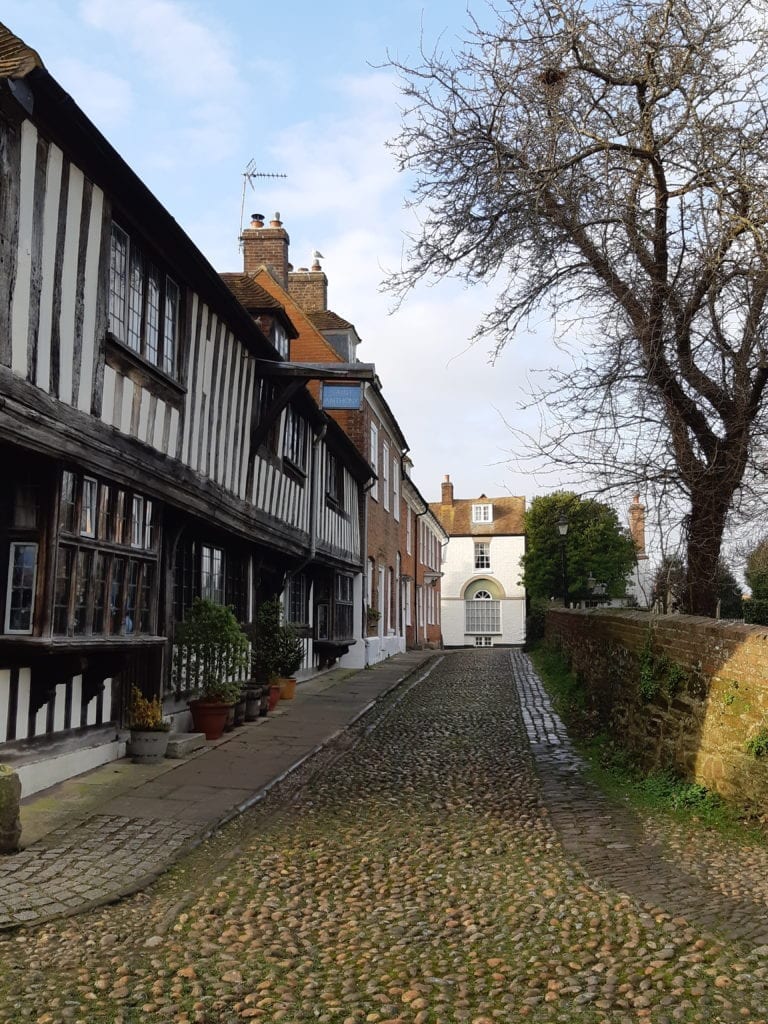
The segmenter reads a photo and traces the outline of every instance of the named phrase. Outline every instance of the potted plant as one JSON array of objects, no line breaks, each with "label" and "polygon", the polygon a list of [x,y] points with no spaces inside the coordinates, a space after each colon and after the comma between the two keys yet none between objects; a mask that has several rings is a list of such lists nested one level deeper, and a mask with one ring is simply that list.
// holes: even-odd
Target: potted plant
[{"label": "potted plant", "polygon": [[381,617],[381,613],[376,609],[371,606],[366,606],[366,622],[367,632],[370,634],[377,630],[377,625]]},{"label": "potted plant", "polygon": [[131,699],[128,709],[128,724],[131,732],[130,747],[133,763],[144,764],[159,763],[164,759],[168,746],[170,723],[163,721],[162,709],[158,696],[149,701],[135,685],[131,693]]},{"label": "potted plant", "polygon": [[280,629],[277,648],[277,669],[279,678],[280,692],[281,699],[291,699],[295,698],[296,681],[295,674],[300,667],[304,658],[304,644],[296,631],[290,624],[283,624]]},{"label": "potted plant", "polygon": [[260,715],[264,715],[270,710],[274,710],[280,695],[279,686],[275,681],[279,673],[278,665],[281,628],[281,606],[279,598],[275,597],[262,602],[257,608],[254,621],[243,628],[251,646],[250,655],[251,673],[254,683],[262,687]]},{"label": "potted plant", "polygon": [[176,656],[181,660],[182,677],[186,679],[188,688],[200,693],[189,702],[195,730],[204,732],[207,739],[217,739],[222,735],[230,708],[239,698],[243,684],[237,678],[248,665],[248,642],[231,609],[207,600],[197,598],[186,620],[176,626]]}]

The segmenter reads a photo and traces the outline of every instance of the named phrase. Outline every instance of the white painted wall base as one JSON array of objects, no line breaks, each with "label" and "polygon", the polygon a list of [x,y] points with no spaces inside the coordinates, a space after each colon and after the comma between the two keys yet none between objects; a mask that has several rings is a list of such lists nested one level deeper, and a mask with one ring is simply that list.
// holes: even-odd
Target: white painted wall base
[{"label": "white painted wall base", "polygon": [[22,799],[63,781],[110,762],[126,757],[126,741],[116,738],[110,742],[102,743],[95,746],[72,750],[19,765],[15,768],[22,784]]}]

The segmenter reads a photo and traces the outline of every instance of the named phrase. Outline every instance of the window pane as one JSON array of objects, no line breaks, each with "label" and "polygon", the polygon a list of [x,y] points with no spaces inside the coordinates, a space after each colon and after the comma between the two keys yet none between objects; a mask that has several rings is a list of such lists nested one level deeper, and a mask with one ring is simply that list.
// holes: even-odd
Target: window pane
[{"label": "window pane", "polygon": [[113,224],[111,237],[110,260],[109,324],[110,331],[119,339],[126,341],[125,306],[127,283],[128,237],[120,228]]},{"label": "window pane", "polygon": [[126,598],[125,615],[123,623],[124,629],[124,633],[127,635],[133,634],[136,626],[136,611],[140,573],[141,567],[137,561],[131,560],[128,566],[128,578],[126,592]]},{"label": "window pane", "polygon": [[133,246],[130,255],[130,268],[128,298],[128,318],[126,338],[127,344],[137,352],[141,352],[141,335],[144,299],[144,261],[141,252]]},{"label": "window pane", "polygon": [[38,524],[39,496],[39,488],[37,483],[26,480],[17,482],[14,489],[13,526],[20,529],[35,529]]},{"label": "window pane", "polygon": [[54,597],[53,632],[57,635],[66,635],[68,631],[69,598],[72,576],[74,549],[61,547],[58,552]]},{"label": "window pane", "polygon": [[144,563],[142,567],[141,583],[140,588],[140,601],[138,623],[138,632],[143,634],[151,632],[152,587],[153,579],[153,566],[148,563]]},{"label": "window pane", "polygon": [[111,539],[112,526],[111,491],[110,487],[105,484],[101,484],[99,494],[98,527],[98,537],[103,540],[106,539]]},{"label": "window pane", "polygon": [[150,265],[148,270],[147,283],[146,316],[144,350],[143,354],[148,361],[154,365],[158,364],[160,320],[160,274],[156,267]]},{"label": "window pane", "polygon": [[166,276],[166,286],[164,316],[163,349],[163,370],[167,373],[172,375],[175,371],[179,312],[179,288],[173,280]]},{"label": "window pane", "polygon": [[114,521],[113,524],[114,532],[113,539],[115,543],[124,543],[125,539],[125,517],[126,513],[125,504],[125,492],[118,490],[115,496]]},{"label": "window pane", "polygon": [[106,599],[107,576],[109,561],[109,556],[99,552],[96,556],[94,579],[94,600],[92,632],[99,634],[104,632],[105,624],[104,613],[105,615]]},{"label": "window pane", "polygon": [[62,477],[60,507],[60,530],[70,533],[74,532],[75,518],[75,487],[76,481],[75,476],[72,472],[64,471]]},{"label": "window pane", "polygon": [[9,604],[7,624],[8,631],[30,633],[32,629],[38,546],[34,543],[28,544],[11,544],[9,563]]},{"label": "window pane", "polygon": [[120,634],[123,620],[123,585],[125,574],[125,567],[126,563],[124,558],[115,558],[113,562],[110,589],[110,633],[115,634]]},{"label": "window pane", "polygon": [[83,479],[82,492],[80,533],[85,536],[94,537],[96,532],[97,497],[98,491],[98,485],[96,480],[87,477]]},{"label": "window pane", "polygon": [[77,554],[74,611],[73,618],[73,634],[82,634],[86,632],[87,610],[91,584],[92,566],[92,552],[80,549]]},{"label": "window pane", "polygon": [[140,548],[144,546],[144,499],[140,496],[134,495],[132,499],[131,530],[131,547]]},{"label": "window pane", "polygon": [[153,502],[148,499],[145,502],[144,533],[144,547],[148,550],[152,550],[154,546],[154,529]]},{"label": "window pane", "polygon": [[288,621],[295,624],[305,624],[307,621],[307,583],[305,574],[301,573],[290,578],[289,585],[288,608]]}]

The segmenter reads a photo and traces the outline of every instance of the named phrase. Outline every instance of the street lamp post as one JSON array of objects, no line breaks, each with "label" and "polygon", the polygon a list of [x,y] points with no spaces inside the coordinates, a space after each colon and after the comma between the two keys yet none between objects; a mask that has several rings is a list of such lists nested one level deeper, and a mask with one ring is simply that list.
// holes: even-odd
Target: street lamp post
[{"label": "street lamp post", "polygon": [[561,563],[563,604],[564,608],[568,608],[568,590],[567,569],[566,546],[566,537],[568,532],[569,524],[565,514],[561,514],[557,522],[557,528],[560,536],[561,552]]}]

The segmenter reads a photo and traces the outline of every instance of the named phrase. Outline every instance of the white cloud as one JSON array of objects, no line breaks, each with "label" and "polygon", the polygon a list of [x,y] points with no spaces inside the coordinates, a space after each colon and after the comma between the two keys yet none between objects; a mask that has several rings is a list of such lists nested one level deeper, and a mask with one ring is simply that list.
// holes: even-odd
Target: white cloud
[{"label": "white cloud", "polygon": [[[166,112],[173,99],[184,102],[184,115],[178,121],[167,119],[160,132],[165,148],[179,153],[179,159],[202,156],[208,160],[223,160],[234,148],[242,129],[242,101],[246,89],[240,77],[229,34],[218,22],[198,19],[190,7],[174,0],[133,0],[129,5],[115,0],[82,0],[79,10],[82,19],[90,28],[110,34],[139,61],[142,77],[157,83],[163,92],[162,107]],[[147,113],[155,113],[151,106]]]},{"label": "white cloud", "polygon": [[134,109],[135,99],[131,84],[124,78],[72,57],[65,57],[57,62],[56,70],[57,78],[61,84],[83,108],[91,119],[106,133],[125,122]]}]

